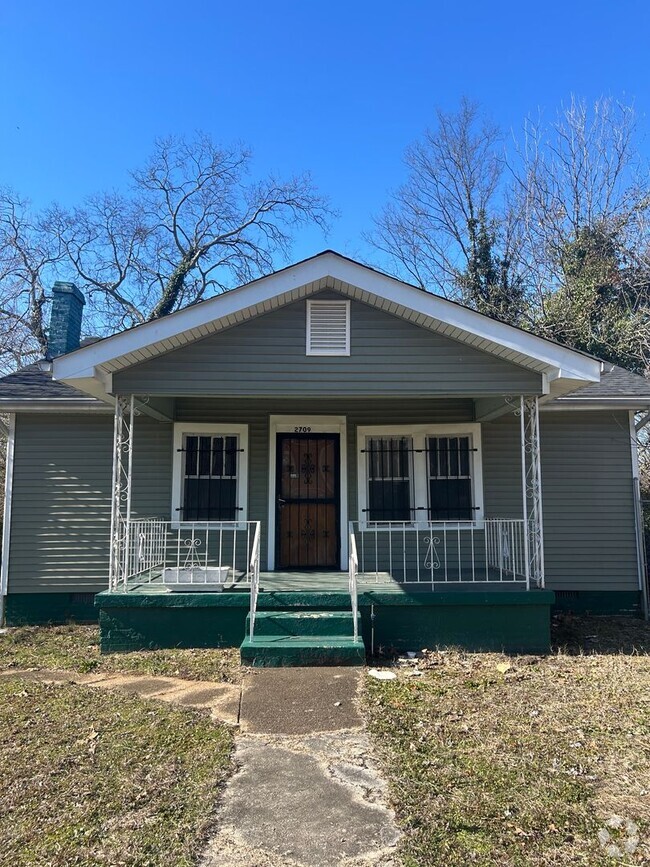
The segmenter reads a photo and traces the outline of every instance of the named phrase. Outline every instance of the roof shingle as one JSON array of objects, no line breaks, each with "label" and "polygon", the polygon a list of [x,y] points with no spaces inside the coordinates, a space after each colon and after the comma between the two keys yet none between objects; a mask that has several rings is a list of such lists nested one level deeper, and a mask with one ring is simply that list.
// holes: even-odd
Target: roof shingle
[{"label": "roof shingle", "polygon": [[590,383],[562,396],[558,401],[577,399],[591,399],[595,400],[606,398],[646,398],[650,403],[650,381],[639,375],[631,372],[619,366],[604,361],[600,382],[596,383]]},{"label": "roof shingle", "polygon": [[27,366],[0,379],[0,402],[24,400],[79,400],[87,403],[92,401],[93,399],[67,384],[53,380],[51,371],[41,369],[38,363]]}]

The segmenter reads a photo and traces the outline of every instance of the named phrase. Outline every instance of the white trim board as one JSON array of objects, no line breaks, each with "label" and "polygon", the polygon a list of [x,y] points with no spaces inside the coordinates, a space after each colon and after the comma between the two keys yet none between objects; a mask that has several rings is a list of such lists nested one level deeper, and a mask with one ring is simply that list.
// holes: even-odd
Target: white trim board
[{"label": "white trim board", "polygon": [[641,411],[650,408],[650,402],[648,398],[636,398],[628,396],[624,397],[594,398],[586,399],[562,398],[550,403],[539,403],[539,412],[556,411],[609,410],[626,410]]},{"label": "white trim board", "polygon": [[2,560],[0,566],[0,623],[4,623],[4,599],[7,595],[9,570],[12,505],[14,461],[15,457],[15,437],[16,417],[14,413],[9,415],[9,428],[7,440],[5,477],[3,523],[2,552]]},{"label": "white trim board", "polygon": [[564,379],[592,382],[600,381],[601,362],[583,354],[493,319],[441,297],[412,286],[331,251],[326,251],[314,257],[230,291],[157,320],[146,323],[55,359],[53,363],[54,378],[70,383],[92,394],[112,372],[187,344],[217,331],[330,287],[355,298],[380,307],[440,333],[547,374],[550,381]]},{"label": "white trim board", "polygon": [[650,614],[649,609],[646,556],[645,551],[643,516],[643,509],[641,497],[638,449],[638,434],[635,423],[635,411],[629,411],[629,422],[633,495],[633,499],[635,522],[635,535],[637,555],[637,566],[639,589],[641,593],[644,619],[648,620]]},{"label": "white trim board", "polygon": [[296,428],[310,427],[309,433],[339,434],[340,512],[339,516],[340,528],[340,567],[344,572],[348,567],[348,486],[347,463],[347,420],[345,416],[310,415],[271,415],[269,423],[268,495],[268,527],[267,550],[267,569],[272,572],[275,567],[276,514],[277,433],[297,433]]},{"label": "white trim board", "polygon": [[[469,527],[484,519],[484,504],[481,423],[384,425],[361,426],[357,427],[357,457],[358,521],[360,526],[366,523],[364,511],[367,507],[367,487],[366,454],[361,452],[365,445],[365,437],[380,436],[408,436],[413,438],[413,447],[424,451],[425,447],[424,439],[428,436],[441,436],[470,435],[472,439],[472,447],[477,450],[471,453],[471,474],[473,506],[477,509],[472,522],[458,522],[461,526],[465,523]],[[418,472],[418,468],[414,466],[414,477],[412,483],[412,490],[415,502],[429,503],[428,483],[426,473]],[[413,520],[413,526],[431,527],[431,522],[427,520],[420,522]],[[378,530],[389,530],[378,525]]]},{"label": "white trim board", "polygon": [[95,398],[79,401],[61,401],[37,398],[22,398],[18,400],[6,400],[0,399],[0,411],[4,413],[31,412],[63,413],[67,414],[76,413],[109,413],[112,417],[115,407],[110,402],[98,402]]},{"label": "white trim board", "polygon": [[[181,506],[182,496],[182,458],[183,436],[187,434],[235,436],[239,437],[239,447],[242,451],[238,462],[237,503],[241,510],[237,523],[244,529],[248,513],[248,481],[250,457],[249,452],[249,446],[248,425],[236,424],[178,422],[174,424],[173,439],[171,520],[173,529],[181,528],[186,525],[200,526],[201,522],[186,522],[179,520],[177,509]],[[219,522],[210,522],[210,526],[218,526]]]}]

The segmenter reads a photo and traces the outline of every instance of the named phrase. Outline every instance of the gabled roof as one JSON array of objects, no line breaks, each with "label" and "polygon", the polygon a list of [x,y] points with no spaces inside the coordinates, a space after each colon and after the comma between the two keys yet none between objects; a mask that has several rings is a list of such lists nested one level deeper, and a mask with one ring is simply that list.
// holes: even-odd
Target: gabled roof
[{"label": "gabled roof", "polygon": [[461,305],[415,287],[331,251],[325,252],[233,290],[178,311],[163,318],[140,325],[55,359],[53,365],[54,377],[100,398],[111,392],[112,373],[168,352],[324,289],[332,289],[346,296],[371,305],[423,327],[545,375],[547,383],[555,383],[554,393],[561,394],[573,389],[578,383],[597,382],[600,376],[600,362],[589,356],[481,314]]}]

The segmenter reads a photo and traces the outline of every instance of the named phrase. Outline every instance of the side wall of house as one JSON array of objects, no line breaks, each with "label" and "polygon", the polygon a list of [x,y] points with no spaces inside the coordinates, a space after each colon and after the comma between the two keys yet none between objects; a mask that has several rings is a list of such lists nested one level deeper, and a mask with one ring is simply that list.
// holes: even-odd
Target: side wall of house
[{"label": "side wall of house", "polygon": [[[12,523],[10,538],[8,620],[16,622],[93,616],[92,594],[107,587],[113,423],[110,415],[21,414],[17,416]],[[565,607],[599,610],[631,610],[638,602],[638,593],[630,448],[627,413],[587,412],[541,413],[542,461],[547,585]],[[343,415],[347,416],[348,500],[350,518],[357,517],[357,425],[443,423],[472,421],[472,402],[468,400],[259,400],[179,398],[176,408],[178,421],[249,424],[249,520],[261,520],[265,536],[268,524],[269,415],[283,414],[299,415]],[[133,513],[140,516],[172,517],[171,478],[173,425],[137,416],[134,452]],[[482,425],[485,511],[488,517],[520,518],[521,512],[519,421],[511,415]],[[265,537],[262,550],[265,559],[267,548]]]},{"label": "side wall of house", "polygon": [[[627,411],[540,412],[541,455],[545,566],[547,587],[556,591],[558,606],[575,610],[608,610],[608,597],[601,594],[618,593],[620,610],[638,610],[639,599],[629,423]],[[520,461],[520,439],[518,419],[506,416],[483,426],[484,474],[486,514],[498,517],[519,517],[522,512],[521,476],[512,463]]]},{"label": "side wall of house", "polygon": [[[10,535],[7,622],[39,622],[95,618],[94,594],[106,589],[108,582],[113,426],[112,413],[67,415],[50,413],[18,413],[16,420],[12,522]],[[171,425],[164,425],[140,416],[137,420],[137,459],[134,475],[138,503],[143,512],[160,511],[159,502],[170,503],[169,473],[159,473],[159,467],[167,467],[171,460]]]}]

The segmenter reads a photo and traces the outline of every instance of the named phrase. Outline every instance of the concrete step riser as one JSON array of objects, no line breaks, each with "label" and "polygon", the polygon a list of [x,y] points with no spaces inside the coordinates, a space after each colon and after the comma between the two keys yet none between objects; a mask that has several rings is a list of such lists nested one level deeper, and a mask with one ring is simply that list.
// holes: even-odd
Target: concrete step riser
[{"label": "concrete step riser", "polygon": [[279,644],[265,646],[260,642],[253,645],[244,643],[240,650],[242,664],[254,667],[293,667],[316,666],[342,666],[363,665],[365,661],[365,649],[362,645],[351,643],[344,647],[329,647],[321,645],[293,647]]},{"label": "concrete step riser", "polygon": [[[255,635],[259,637],[272,635],[300,636],[330,636],[351,637],[353,633],[353,618],[351,612],[344,613],[320,612],[298,613],[280,612],[270,613],[258,611],[255,622]],[[250,635],[250,614],[246,623],[246,634]],[[360,618],[358,618],[358,625],[360,633]]]}]

